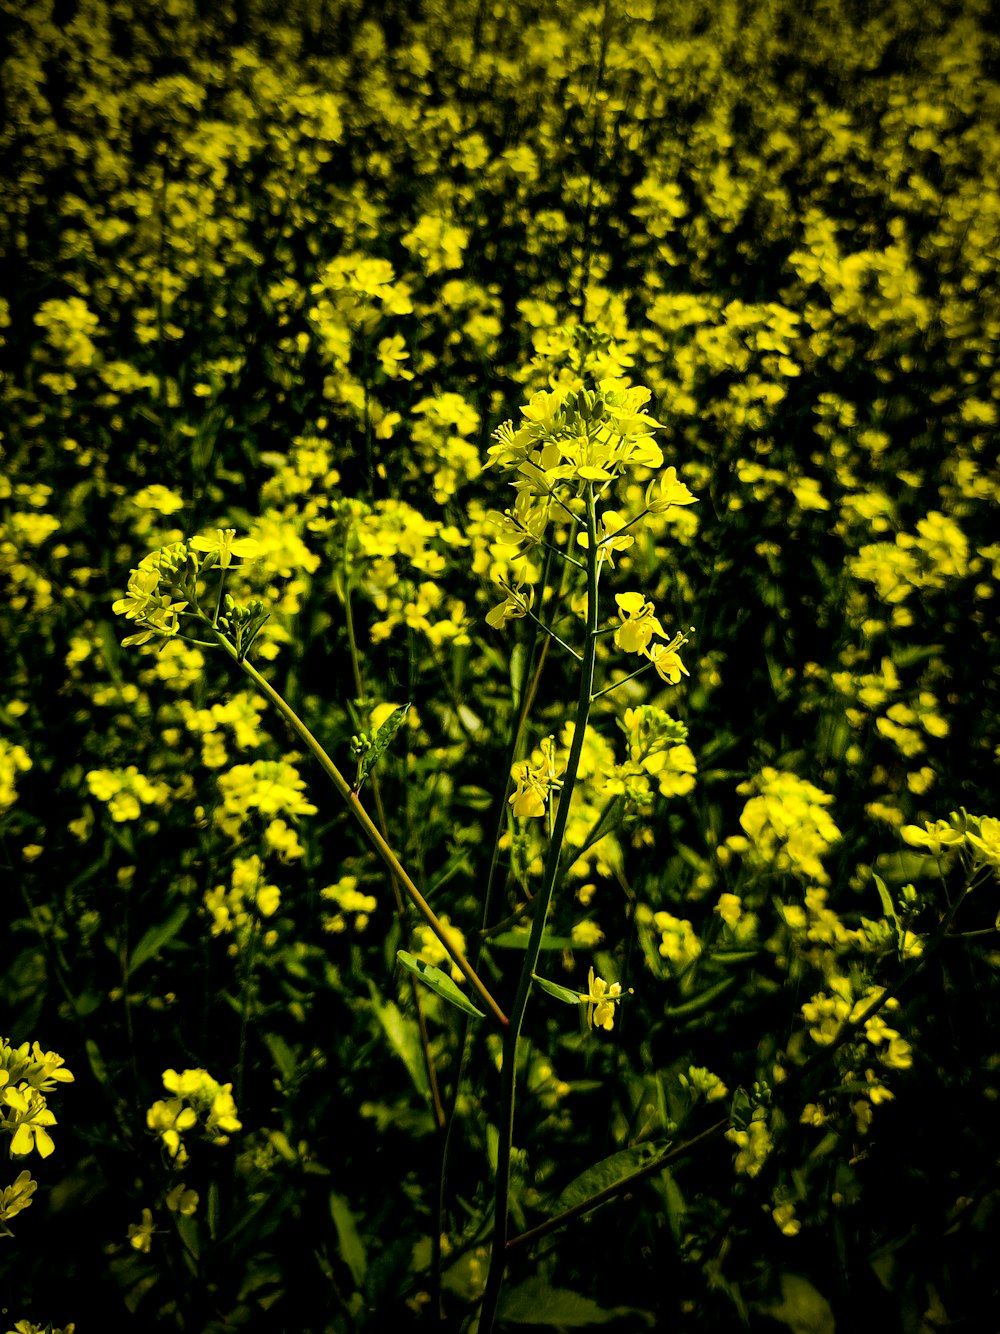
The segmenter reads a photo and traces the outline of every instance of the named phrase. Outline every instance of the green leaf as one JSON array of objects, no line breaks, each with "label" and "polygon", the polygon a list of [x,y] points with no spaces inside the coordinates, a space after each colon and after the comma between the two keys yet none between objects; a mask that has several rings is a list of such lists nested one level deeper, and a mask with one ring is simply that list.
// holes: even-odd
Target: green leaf
[{"label": "green leaf", "polygon": [[294,1054],[283,1038],[275,1034],[268,1033],[264,1035],[265,1043],[271,1055],[283,1083],[288,1084],[294,1077],[296,1070],[296,1059]]},{"label": "green leaf", "polygon": [[579,993],[571,990],[541,977],[536,974],[532,974],[533,979],[546,993],[567,1004],[578,1005],[583,1004],[583,999]]},{"label": "green leaf", "polygon": [[374,1009],[389,1043],[406,1066],[417,1092],[426,1103],[430,1104],[431,1096],[425,1060],[421,1046],[418,1027],[415,1020],[405,1017],[392,1001],[385,1001],[380,995],[374,983],[369,978],[369,989]]},{"label": "green leaf", "polygon": [[885,883],[879,875],[873,873],[873,878],[879,895],[884,913],[887,919],[891,920],[895,930],[897,949],[900,959],[902,957],[905,934],[903,926],[896,912],[891,896]]},{"label": "green leaf", "polygon": [[501,1302],[498,1315],[502,1321],[516,1324],[543,1325],[567,1328],[608,1323],[626,1316],[638,1317],[650,1328],[655,1320],[650,1313],[626,1307],[604,1309],[590,1299],[569,1289],[552,1287],[543,1278],[535,1276],[507,1292]]},{"label": "green leaf", "polygon": [[85,1049],[91,1069],[98,1084],[103,1087],[109,1087],[109,1079],[107,1069],[101,1052],[96,1042],[92,1039],[87,1039],[85,1043]]},{"label": "green leaf", "polygon": [[190,907],[186,904],[180,904],[166,921],[147,930],[139,940],[128,961],[128,972],[132,976],[142,964],[154,957],[165,944],[177,935],[190,914]]},{"label": "green leaf", "polygon": [[804,1277],[786,1272],[781,1275],[781,1302],[768,1306],[760,1305],[759,1309],[779,1323],[784,1325],[795,1334],[835,1334],[835,1322],[832,1309],[826,1298]]},{"label": "green leaf", "polygon": [[677,1005],[665,1007],[664,1014],[666,1018],[675,1020],[691,1016],[699,1013],[710,1006],[724,994],[738,985],[739,981],[737,977],[729,976],[712,985],[688,1000]]},{"label": "green leaf", "polygon": [[[494,947],[507,948],[527,949],[530,932],[526,931],[511,931],[497,934],[489,939],[489,944]],[[582,948],[570,937],[560,937],[549,935],[543,935],[540,946],[540,950],[553,950],[576,949]]]},{"label": "green leaf", "polygon": [[575,1178],[561,1193],[552,1206],[551,1213],[560,1213],[586,1201],[629,1176],[662,1150],[648,1141],[632,1147],[621,1150],[602,1160]]},{"label": "green leaf", "polygon": [[396,957],[401,965],[419,978],[434,992],[464,1012],[481,1018],[486,1016],[472,1004],[450,976],[438,969],[419,960],[404,950],[399,950]]},{"label": "green leaf", "polygon": [[412,706],[408,703],[395,710],[381,725],[372,738],[370,747],[365,753],[361,763],[358,787],[363,783],[371,771],[389,746],[405,720],[408,710]]},{"label": "green leaf", "polygon": [[510,680],[512,695],[512,703],[515,716],[519,713],[522,695],[529,665],[527,648],[519,639],[511,649],[510,658]]},{"label": "green leaf", "polygon": [[686,1208],[683,1196],[673,1176],[668,1168],[664,1168],[661,1174],[661,1178],[668,1222],[675,1242],[679,1247],[683,1239]]},{"label": "green leaf", "polygon": [[330,1211],[337,1233],[341,1257],[350,1270],[356,1287],[361,1290],[367,1271],[367,1259],[364,1243],[357,1229],[353,1215],[345,1198],[335,1192],[331,1192],[329,1197]]}]

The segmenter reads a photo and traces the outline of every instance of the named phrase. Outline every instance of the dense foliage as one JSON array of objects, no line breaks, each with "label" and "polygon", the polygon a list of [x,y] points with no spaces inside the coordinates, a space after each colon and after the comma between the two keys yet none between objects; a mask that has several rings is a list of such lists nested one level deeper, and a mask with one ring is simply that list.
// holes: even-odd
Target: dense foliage
[{"label": "dense foliage", "polygon": [[[0,1127],[10,1138],[0,1185],[0,1307],[20,1334],[55,1325],[173,1331],[473,1328],[489,1273],[505,1326],[816,1330],[972,1328],[996,1303],[998,1023],[1000,413],[1000,39],[987,0],[551,1],[0,0],[0,588],[0,855],[5,887],[0,968]],[[339,796],[323,754],[355,781]],[[504,1026],[524,1002],[520,1043]]]}]

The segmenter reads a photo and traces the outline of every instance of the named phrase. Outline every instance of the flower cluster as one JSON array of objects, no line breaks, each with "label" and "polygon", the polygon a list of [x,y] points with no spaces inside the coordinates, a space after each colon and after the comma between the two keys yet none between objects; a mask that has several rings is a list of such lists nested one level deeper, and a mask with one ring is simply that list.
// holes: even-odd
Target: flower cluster
[{"label": "flower cluster", "polygon": [[[74,1076],[65,1066],[63,1058],[56,1053],[43,1051],[37,1042],[13,1047],[7,1039],[0,1038],[0,1131],[10,1136],[9,1153],[11,1157],[24,1157],[35,1150],[43,1159],[52,1154],[55,1146],[48,1129],[56,1124],[55,1116],[48,1106],[47,1095],[61,1084],[74,1082]],[[8,1222],[31,1204],[37,1185],[28,1171],[21,1171],[13,1183],[0,1189],[0,1235],[11,1235]]]},{"label": "flower cluster", "polygon": [[828,884],[830,880],[820,860],[840,838],[841,833],[827,810],[833,799],[810,782],[767,766],[753,779],[741,785],[738,790],[750,797],[740,817],[745,836],[731,836],[725,843],[726,850],[749,855],[751,859],[780,873],[788,872],[802,880]]},{"label": "flower cluster", "polygon": [[217,1146],[227,1145],[231,1134],[241,1129],[231,1083],[220,1084],[204,1070],[195,1068],[179,1072],[170,1069],[163,1073],[164,1088],[174,1097],[154,1102],[147,1112],[147,1127],[156,1133],[176,1169],[188,1163],[189,1155],[182,1136],[197,1128],[202,1137]]}]

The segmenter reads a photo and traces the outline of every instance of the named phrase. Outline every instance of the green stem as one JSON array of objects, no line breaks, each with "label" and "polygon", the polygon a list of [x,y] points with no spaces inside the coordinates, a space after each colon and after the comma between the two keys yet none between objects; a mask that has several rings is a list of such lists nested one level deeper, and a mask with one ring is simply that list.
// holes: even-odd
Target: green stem
[{"label": "green stem", "polygon": [[507,1244],[508,1252],[539,1239],[616,1197],[629,1191],[643,1180],[658,1173],[670,1165],[705,1145],[722,1137],[730,1126],[730,1119],[726,1117],[716,1122],[680,1145],[669,1148],[651,1159],[640,1168],[572,1207],[541,1224],[511,1239]]},{"label": "green stem", "polygon": [[493,996],[463,954],[448,938],[444,927],[402,866],[346,779],[318,741],[280,694],[246,659],[240,660],[234,647],[220,634],[219,641],[241,669],[273,705],[306,746],[345,802],[367,838],[455,964],[501,1028],[506,1029],[509,1022]]},{"label": "green stem", "polygon": [[640,675],[653,665],[651,661],[647,661],[640,667],[628,675],[615,681],[592,696],[592,703],[613,691],[629,681]]},{"label": "green stem", "polygon": [[575,649],[564,641],[539,619],[530,609],[526,609],[527,616],[537,624],[543,632],[568,652],[578,661],[582,661],[581,654]]},{"label": "green stem", "polygon": [[[421,986],[412,974],[408,974],[410,991],[414,1004],[420,1041],[429,1083],[435,1119],[438,1129],[444,1129],[445,1116],[437,1074],[430,1048],[430,1040],[421,1000]],[[345,543],[343,567],[343,604],[356,694],[359,708],[363,707],[367,698],[353,617],[347,552]],[[371,772],[371,787],[380,831],[387,839],[389,830],[377,772]],[[405,918],[405,906],[398,880],[393,875],[390,879],[399,918],[402,925]],[[360,759],[359,771],[354,790],[360,788]]]},{"label": "green stem", "polygon": [[586,484],[588,546],[587,551],[587,632],[582,663],[574,733],[547,855],[542,886],[533,903],[533,921],[504,1044],[501,1074],[498,1156],[494,1200],[494,1221],[491,1259],[479,1322],[479,1334],[492,1334],[506,1266],[509,1218],[510,1176],[516,1094],[516,1072],[520,1032],[531,990],[548,911],[558,878],[562,848],[589,715],[596,658],[599,568],[596,538],[596,508],[593,484]]}]

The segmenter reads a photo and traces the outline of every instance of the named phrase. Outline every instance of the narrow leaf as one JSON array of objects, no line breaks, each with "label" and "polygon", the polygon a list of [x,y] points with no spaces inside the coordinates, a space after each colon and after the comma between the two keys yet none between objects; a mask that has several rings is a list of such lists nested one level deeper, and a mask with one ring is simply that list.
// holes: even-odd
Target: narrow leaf
[{"label": "narrow leaf", "polygon": [[364,781],[389,746],[405,720],[410,704],[408,703],[398,708],[385,720],[375,733],[370,747],[363,757],[360,774],[360,782]]},{"label": "narrow leaf", "polygon": [[905,938],[903,926],[896,912],[891,896],[885,883],[879,875],[873,873],[873,878],[880,898],[884,914],[893,924],[895,931],[898,952],[901,958]]},{"label": "narrow leaf", "polygon": [[357,1229],[353,1215],[345,1198],[335,1192],[331,1192],[329,1198],[331,1214],[337,1233],[341,1257],[350,1270],[357,1290],[362,1288],[367,1271],[367,1259],[364,1243]]},{"label": "narrow leaf", "polygon": [[383,1000],[373,982],[369,978],[369,988],[374,1009],[388,1041],[406,1066],[417,1092],[426,1103],[430,1104],[431,1096],[425,1060],[421,1047],[418,1028],[415,1020],[406,1018],[392,1001]]},{"label": "narrow leaf", "polygon": [[[497,934],[489,939],[489,944],[494,947],[505,948],[527,949],[530,933],[526,931],[511,931]],[[554,950],[575,949],[582,948],[570,937],[543,935],[540,946],[540,950]]]},{"label": "narrow leaf", "polygon": [[533,980],[548,994],[565,1003],[573,1005],[580,1005],[584,1000],[579,993],[543,978],[533,973]]},{"label": "narrow leaf", "polygon": [[293,1078],[296,1070],[296,1059],[294,1054],[283,1038],[276,1034],[266,1033],[263,1038],[284,1084],[288,1084]]},{"label": "narrow leaf", "polygon": [[474,1006],[449,975],[436,968],[421,961],[405,951],[399,950],[396,958],[402,966],[418,977],[434,992],[464,1012],[479,1017],[485,1017],[483,1012]]},{"label": "narrow leaf", "polygon": [[131,976],[144,963],[155,956],[163,946],[179,932],[190,914],[189,905],[180,904],[166,921],[150,928],[143,934],[128,960],[128,971]]},{"label": "narrow leaf", "polygon": [[561,1213],[589,1199],[619,1182],[630,1175],[661,1150],[655,1144],[645,1142],[630,1148],[621,1150],[600,1161],[577,1177],[564,1189],[552,1206],[551,1213]]}]

